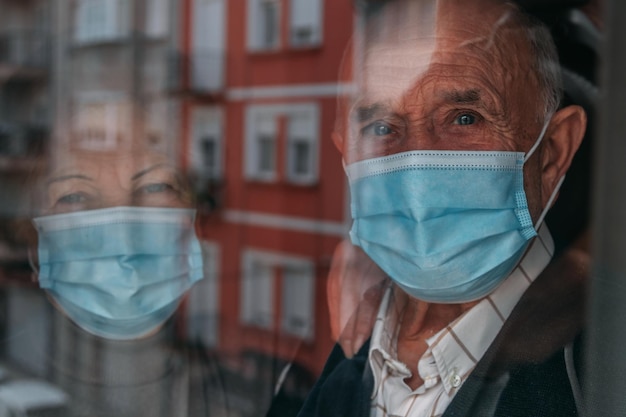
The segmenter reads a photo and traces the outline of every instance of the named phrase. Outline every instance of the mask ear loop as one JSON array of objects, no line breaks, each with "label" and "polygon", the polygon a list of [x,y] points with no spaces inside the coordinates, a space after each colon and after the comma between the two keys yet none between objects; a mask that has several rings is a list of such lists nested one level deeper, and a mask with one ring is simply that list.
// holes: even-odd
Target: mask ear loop
[{"label": "mask ear loop", "polygon": [[37,282],[38,280],[39,273],[39,269],[35,264],[32,258],[31,248],[30,247],[27,249],[28,261],[30,267],[32,268],[31,277],[32,282]]},{"label": "mask ear loop", "polygon": [[[551,207],[555,200],[559,190],[561,186],[565,179],[565,176],[560,178],[547,203],[534,226],[535,230],[538,230],[539,227],[543,222],[547,213]],[[542,129],[538,138],[524,158],[524,162],[525,164],[538,148],[544,137],[550,123],[552,116],[548,117]]]},{"label": "mask ear loop", "polygon": [[539,146],[543,139],[551,120],[551,116],[550,116],[545,123],[540,134],[538,138],[526,155],[523,162],[526,163],[529,159],[534,153]]},{"label": "mask ear loop", "polygon": [[565,180],[565,176],[562,176],[559,180],[549,199],[540,216],[534,227],[536,231],[544,220],[544,218],[554,202],[559,191],[561,186]]}]

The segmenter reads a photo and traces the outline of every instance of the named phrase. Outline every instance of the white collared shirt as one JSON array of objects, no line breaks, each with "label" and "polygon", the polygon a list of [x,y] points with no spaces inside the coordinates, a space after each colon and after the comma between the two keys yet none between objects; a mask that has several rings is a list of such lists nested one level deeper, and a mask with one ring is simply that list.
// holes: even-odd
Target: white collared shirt
[{"label": "white collared shirt", "polygon": [[[488,296],[436,334],[427,340],[428,348],[420,359],[416,370],[425,384],[413,390],[403,381],[414,372],[397,359],[397,337],[402,312],[408,297],[394,285],[387,290],[380,307],[372,335],[369,357],[369,363],[373,372],[375,382],[372,397],[371,417],[396,417],[441,416],[456,393],[488,349],[522,295],[534,280],[549,263],[554,251],[554,243],[546,226],[542,225],[524,257],[506,280]],[[502,380],[491,387],[497,391],[503,388],[506,381]]]}]

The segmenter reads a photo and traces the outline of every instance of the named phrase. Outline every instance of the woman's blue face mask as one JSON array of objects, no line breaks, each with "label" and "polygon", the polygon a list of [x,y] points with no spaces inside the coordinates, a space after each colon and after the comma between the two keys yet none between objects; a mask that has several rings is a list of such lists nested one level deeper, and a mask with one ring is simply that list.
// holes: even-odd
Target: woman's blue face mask
[{"label": "woman's blue face mask", "polygon": [[156,330],[173,314],[184,294],[203,274],[200,246],[194,230],[195,211],[189,208],[188,193],[177,171],[171,164],[167,155],[151,152],[67,150],[57,154],[43,191],[42,212],[46,215],[33,219],[38,235],[39,286],[46,290],[56,305],[78,325],[90,333],[112,339],[128,339],[140,337]]},{"label": "woman's blue face mask", "polygon": [[121,340],[141,337],[154,331],[175,311],[182,297],[192,285],[203,277],[202,253],[194,229],[195,211],[190,209],[141,207],[114,207],[39,217],[34,220],[38,232],[39,286],[46,290],[55,302],[78,326],[91,333],[102,337]]}]

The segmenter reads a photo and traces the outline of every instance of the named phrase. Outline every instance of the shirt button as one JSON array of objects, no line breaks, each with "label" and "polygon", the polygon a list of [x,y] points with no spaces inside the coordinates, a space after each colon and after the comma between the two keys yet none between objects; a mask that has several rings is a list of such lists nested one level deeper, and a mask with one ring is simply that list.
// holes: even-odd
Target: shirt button
[{"label": "shirt button", "polygon": [[461,384],[461,378],[458,374],[454,373],[450,378],[450,384],[453,386],[451,387],[458,388]]}]

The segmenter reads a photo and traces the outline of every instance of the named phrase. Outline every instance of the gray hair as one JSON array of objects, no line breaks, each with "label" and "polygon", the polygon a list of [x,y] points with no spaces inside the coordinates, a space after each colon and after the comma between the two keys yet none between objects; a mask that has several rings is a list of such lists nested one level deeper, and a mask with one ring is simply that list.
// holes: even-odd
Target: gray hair
[{"label": "gray hair", "polygon": [[543,114],[540,114],[541,121],[545,121],[549,117],[557,111],[561,103],[564,91],[558,54],[557,49],[549,29],[544,23],[520,10],[518,6],[514,6],[516,11],[515,16],[525,34],[530,46],[531,60],[531,65],[534,72],[537,76],[537,79],[541,93],[541,99],[544,104]]}]

